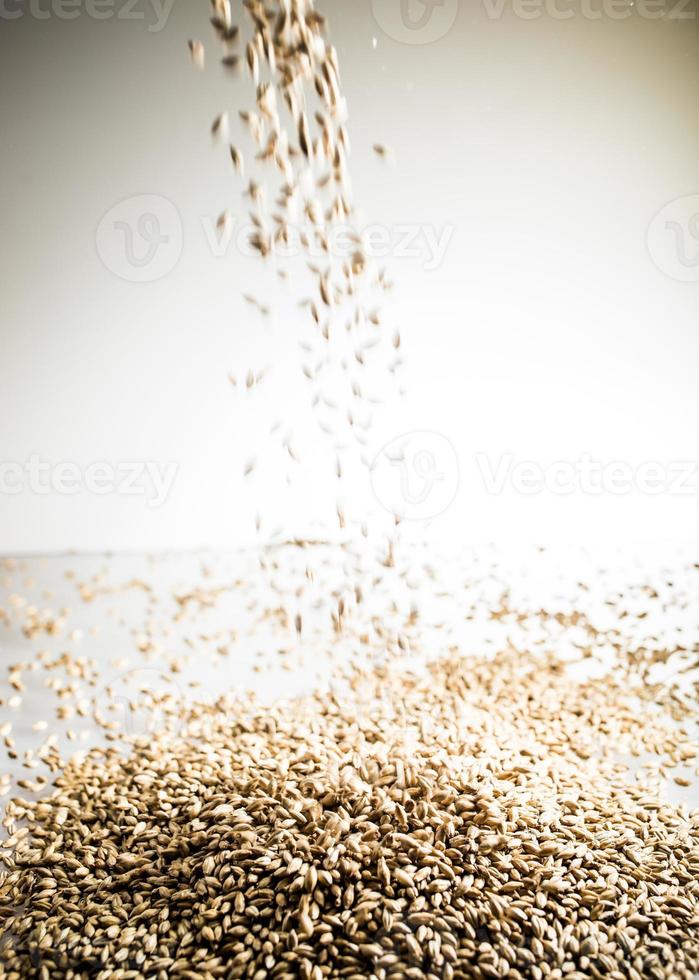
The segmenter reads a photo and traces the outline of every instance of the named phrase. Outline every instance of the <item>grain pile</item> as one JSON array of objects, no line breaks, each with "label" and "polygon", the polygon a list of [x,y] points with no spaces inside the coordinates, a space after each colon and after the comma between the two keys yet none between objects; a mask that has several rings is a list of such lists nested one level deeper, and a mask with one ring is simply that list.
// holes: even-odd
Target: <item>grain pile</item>
[{"label": "grain pile", "polygon": [[182,733],[136,740],[130,751],[97,749],[64,767],[52,795],[37,802],[13,800],[8,808],[11,836],[2,886],[2,913],[10,939],[0,953],[5,976],[131,978],[296,977],[448,978],[469,977],[692,977],[699,966],[699,812],[663,802],[650,779],[632,780],[616,753],[655,750],[696,766],[698,747],[683,732],[692,710],[676,698],[659,711],[656,696],[638,713],[624,681],[572,682],[556,656],[508,650],[492,659],[446,655],[423,672],[407,672],[398,659],[345,672],[330,689],[267,708],[251,698],[181,707]]}]

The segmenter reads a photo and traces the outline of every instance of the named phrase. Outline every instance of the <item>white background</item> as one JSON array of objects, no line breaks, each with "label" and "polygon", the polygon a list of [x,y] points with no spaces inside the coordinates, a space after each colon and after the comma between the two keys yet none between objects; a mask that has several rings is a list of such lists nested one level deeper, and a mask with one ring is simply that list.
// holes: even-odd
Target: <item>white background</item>
[{"label": "white background", "polygon": [[[459,462],[453,502],[430,524],[430,532],[451,540],[684,540],[697,537],[697,493],[523,493],[509,483],[500,495],[488,492],[475,456],[530,462],[545,470],[554,460],[574,463],[583,455],[628,466],[698,460],[699,283],[672,277],[695,272],[699,243],[691,234],[692,204],[671,213],[683,230],[689,265],[678,264],[671,230],[651,257],[647,247],[648,226],[668,202],[699,193],[699,34],[696,21],[552,17],[548,12],[526,21],[507,8],[498,20],[477,2],[459,5],[454,25],[444,37],[420,46],[387,37],[368,4],[325,3],[349,105],[354,192],[366,222],[390,229],[406,224],[453,232],[442,264],[426,270],[426,258],[391,257],[387,263],[397,286],[386,310],[387,329],[401,326],[407,397],[390,400],[370,440],[370,456],[402,433],[428,430],[449,441]],[[166,505],[152,508],[142,494],[0,493],[0,552],[233,545],[248,538],[255,509],[297,528],[333,514],[334,496],[319,449],[311,440],[291,491],[271,463],[252,481],[241,480],[242,459],[265,456],[269,421],[304,411],[290,365],[300,317],[267,268],[234,252],[215,258],[202,226],[227,206],[242,218],[239,194],[224,151],[212,149],[209,127],[218,110],[250,100],[247,82],[227,82],[213,58],[202,76],[187,63],[187,38],[208,39],[208,3],[175,2],[161,30],[152,7],[140,0],[141,19],[95,19],[82,7],[74,20],[24,14],[0,23],[1,159],[0,461],[23,465],[33,454],[54,464],[144,461],[178,468]],[[154,283],[122,280],[102,263],[95,241],[99,222],[114,204],[143,193],[171,200],[182,224],[182,252],[173,270]],[[252,400],[238,397],[225,377],[269,364],[274,367]],[[344,491],[359,506],[381,510],[366,477]],[[241,299],[245,289],[266,297],[275,312],[267,323]],[[385,166],[370,151],[374,141],[392,146],[396,168]]]}]

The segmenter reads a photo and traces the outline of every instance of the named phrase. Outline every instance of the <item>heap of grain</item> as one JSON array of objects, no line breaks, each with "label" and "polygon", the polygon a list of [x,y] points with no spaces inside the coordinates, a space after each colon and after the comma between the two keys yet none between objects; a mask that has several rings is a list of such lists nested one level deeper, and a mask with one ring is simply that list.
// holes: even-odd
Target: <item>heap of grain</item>
[{"label": "heap of grain", "polygon": [[178,736],[142,740],[131,754],[98,750],[64,768],[53,795],[36,803],[12,802],[10,814],[28,825],[14,833],[2,901],[11,941],[0,954],[8,980],[30,975],[105,978],[324,977],[373,978],[540,977],[687,978],[699,967],[699,815],[668,804],[613,763],[615,751],[672,742],[671,728],[633,718],[624,691],[608,681],[572,684],[556,660],[509,652],[489,662],[461,657],[439,660],[424,676],[408,674],[395,664],[351,674],[340,696],[325,692],[267,709],[249,700],[183,709],[187,728]]}]

